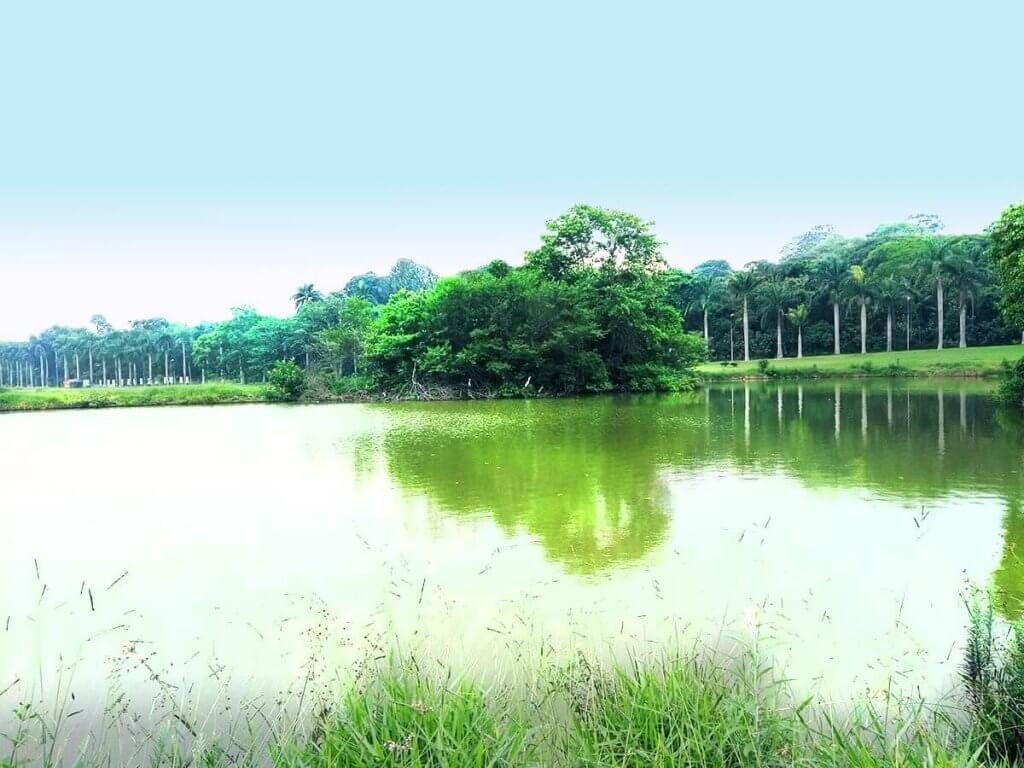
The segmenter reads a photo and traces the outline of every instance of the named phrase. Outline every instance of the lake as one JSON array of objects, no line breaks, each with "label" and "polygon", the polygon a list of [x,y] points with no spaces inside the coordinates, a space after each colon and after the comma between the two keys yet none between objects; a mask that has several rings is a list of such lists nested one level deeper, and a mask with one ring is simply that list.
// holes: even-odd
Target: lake
[{"label": "lake", "polygon": [[315,406],[265,405],[12,414],[0,416],[4,545],[0,559],[0,709],[7,718],[18,701],[54,702],[73,693],[86,718],[153,710],[155,698],[216,702],[210,714],[249,696],[280,702],[315,687],[326,692],[354,661],[398,645],[405,653],[430,654],[480,674],[585,650],[605,657],[699,640],[748,643],[779,659],[800,686],[838,699],[897,686],[940,697],[958,674],[966,585],[997,586],[1005,615],[1018,615],[1024,572],[1015,552],[1024,539],[1024,430],[995,406],[986,383],[907,381],[722,384],[687,395],[521,401]]}]

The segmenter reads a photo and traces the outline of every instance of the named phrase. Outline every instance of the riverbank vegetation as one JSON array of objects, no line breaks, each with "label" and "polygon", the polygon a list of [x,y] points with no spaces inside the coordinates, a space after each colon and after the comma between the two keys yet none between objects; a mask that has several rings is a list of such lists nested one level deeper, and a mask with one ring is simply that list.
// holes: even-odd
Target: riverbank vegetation
[{"label": "riverbank vegetation", "polygon": [[93,408],[186,405],[208,405],[265,402],[275,399],[275,393],[266,385],[246,385],[230,382],[211,382],[205,384],[140,387],[68,389],[46,388],[20,389],[0,389],[0,411],[28,411]]},{"label": "riverbank vegetation", "polygon": [[[119,388],[232,380],[240,384],[265,382],[275,363],[288,360],[303,369],[305,397],[315,400],[357,396],[441,398],[576,394],[589,392],[679,390],[692,384],[692,367],[703,359],[726,361],[814,356],[811,364],[772,363],[772,370],[796,374],[942,371],[967,375],[991,373],[987,361],[977,371],[959,358],[930,359],[914,350],[1002,346],[1018,341],[1022,324],[1022,206],[1010,207],[986,233],[946,235],[938,218],[924,214],[881,226],[862,237],[844,237],[821,225],[791,240],[776,261],[755,261],[736,271],[725,261],[705,261],[689,273],[667,266],[651,224],[631,214],[579,205],[548,223],[537,248],[527,253],[521,268],[499,261],[440,281],[428,268],[403,259],[386,276],[362,275],[326,295],[310,283],[294,292],[295,315],[283,318],[262,315],[250,307],[237,307],[228,321],[185,327],[160,318],[138,320],[126,329],[115,329],[100,315],[94,316],[91,328],[52,327],[26,342],[0,344],[0,386],[11,388],[55,387],[72,379]],[[881,351],[905,353],[889,362],[879,357],[852,363],[850,356]],[[720,372],[705,366],[704,376]]]},{"label": "riverbank vegetation", "polygon": [[1024,636],[1019,625],[1000,626],[988,599],[972,599],[957,692],[939,703],[901,697],[891,688],[873,697],[835,704],[797,692],[782,673],[753,651],[662,650],[631,656],[620,664],[602,664],[580,654],[568,662],[545,661],[542,656],[513,673],[492,672],[486,679],[458,673],[444,663],[389,653],[364,662],[337,696],[308,703],[286,719],[254,701],[251,715],[238,715],[229,728],[208,733],[173,695],[162,706],[171,708],[163,722],[130,757],[111,755],[110,734],[95,734],[82,742],[76,755],[53,740],[66,724],[50,721],[24,704],[16,729],[7,735],[0,766],[52,765],[101,766],[272,766],[276,768],[334,768],[338,766],[482,766],[591,768],[697,766],[703,768],[825,768],[1020,766],[1024,757],[1024,715],[1020,695],[1024,671]]},{"label": "riverbank vegetation", "polygon": [[696,368],[698,374],[705,380],[760,378],[809,378],[885,376],[894,377],[998,377],[1024,356],[1024,346],[1014,345],[938,350],[916,350],[878,353],[807,356],[801,359],[791,358],[730,363],[726,361],[703,363]]}]

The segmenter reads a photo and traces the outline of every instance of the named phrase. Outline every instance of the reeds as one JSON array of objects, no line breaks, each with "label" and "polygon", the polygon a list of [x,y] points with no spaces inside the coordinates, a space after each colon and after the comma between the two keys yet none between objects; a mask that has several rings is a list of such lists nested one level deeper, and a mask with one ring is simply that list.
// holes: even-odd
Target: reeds
[{"label": "reeds", "polygon": [[[1021,764],[1020,682],[1024,659],[1016,633],[1002,646],[986,608],[973,615],[964,674],[967,708],[889,701],[835,709],[811,698],[798,698],[777,670],[750,652],[731,657],[700,651],[663,653],[614,665],[599,665],[583,657],[553,666],[539,658],[535,668],[517,671],[514,679],[488,676],[488,682],[461,675],[442,663],[391,656],[362,666],[338,697],[321,702],[299,722],[266,731],[255,721],[219,742],[189,727],[167,727],[145,752],[135,754],[130,765],[178,768],[264,765],[273,768],[337,768],[381,766],[427,768],[497,768],[501,766],[546,766],[572,768],[795,768],[799,767],[856,768],[964,768]],[[129,763],[92,751],[59,761],[80,768],[111,768]],[[0,766],[54,765],[45,751],[31,758],[25,749],[0,757]]]}]

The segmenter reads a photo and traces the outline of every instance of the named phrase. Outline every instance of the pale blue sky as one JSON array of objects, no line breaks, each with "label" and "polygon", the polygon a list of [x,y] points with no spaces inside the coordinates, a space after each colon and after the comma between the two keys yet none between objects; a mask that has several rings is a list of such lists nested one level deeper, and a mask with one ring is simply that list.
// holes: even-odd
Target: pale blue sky
[{"label": "pale blue sky", "polygon": [[418,258],[445,274],[499,257],[517,262],[550,218],[576,201],[625,208],[655,220],[670,262],[683,266],[722,256],[736,264],[774,256],[788,237],[821,222],[853,235],[916,211],[938,213],[953,231],[979,230],[1024,193],[1021,29],[1024,4],[1017,2],[484,3],[196,2],[153,3],[92,1],[0,3],[0,338],[22,338],[52,322],[78,324],[100,311],[116,323],[155,314],[186,322],[220,318],[239,302],[283,314],[295,285],[309,280],[328,290],[365,269],[385,270],[396,257]]}]

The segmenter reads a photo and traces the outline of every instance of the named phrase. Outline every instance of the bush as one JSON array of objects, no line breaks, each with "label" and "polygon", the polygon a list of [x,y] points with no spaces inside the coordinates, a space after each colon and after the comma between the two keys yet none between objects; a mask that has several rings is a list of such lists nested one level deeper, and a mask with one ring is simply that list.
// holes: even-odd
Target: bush
[{"label": "bush", "polygon": [[1024,408],[1024,357],[1013,364],[1005,364],[1001,382],[998,392],[999,399],[1006,404],[1020,408]]},{"label": "bush", "polygon": [[271,394],[274,399],[289,400],[296,400],[301,396],[305,388],[305,375],[303,371],[295,362],[288,360],[281,360],[276,362],[271,370],[268,378]]}]

